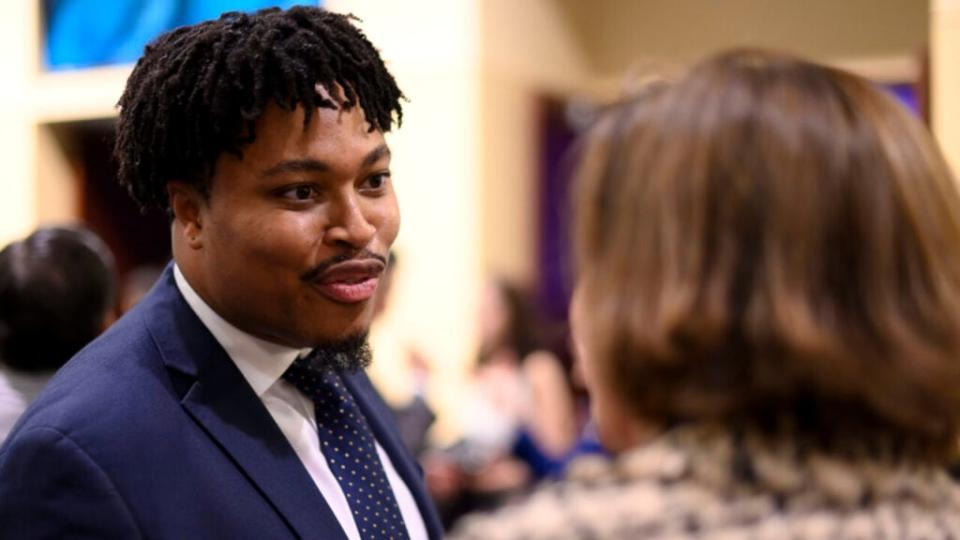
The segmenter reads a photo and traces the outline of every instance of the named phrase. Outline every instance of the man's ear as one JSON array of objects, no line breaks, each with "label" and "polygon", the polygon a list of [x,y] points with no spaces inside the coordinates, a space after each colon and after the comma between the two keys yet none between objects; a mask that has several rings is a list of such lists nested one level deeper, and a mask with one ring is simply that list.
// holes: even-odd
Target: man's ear
[{"label": "man's ear", "polygon": [[199,249],[203,244],[201,209],[206,205],[206,200],[196,187],[183,181],[168,181],[167,186],[167,191],[170,207],[174,217],[174,223],[181,232],[183,239],[190,248]]}]

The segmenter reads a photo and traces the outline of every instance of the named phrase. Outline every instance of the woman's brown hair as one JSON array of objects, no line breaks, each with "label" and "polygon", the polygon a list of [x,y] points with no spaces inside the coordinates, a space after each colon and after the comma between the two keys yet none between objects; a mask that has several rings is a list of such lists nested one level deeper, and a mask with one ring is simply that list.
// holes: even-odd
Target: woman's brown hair
[{"label": "woman's brown hair", "polygon": [[924,126],[886,93],[861,77],[780,54],[743,50],[720,54],[697,65],[677,81],[648,88],[644,95],[604,117],[588,136],[577,180],[577,254],[592,356],[605,382],[638,416],[666,423],[689,421],[746,422],[791,427],[824,440],[883,437],[896,440],[925,456],[941,456],[956,440],[960,415],[960,201],[949,169]]}]

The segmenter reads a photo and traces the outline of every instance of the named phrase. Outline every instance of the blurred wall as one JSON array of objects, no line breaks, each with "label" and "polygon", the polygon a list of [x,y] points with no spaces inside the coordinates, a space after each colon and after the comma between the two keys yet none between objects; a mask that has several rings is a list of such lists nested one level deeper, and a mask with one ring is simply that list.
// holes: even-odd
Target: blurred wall
[{"label": "blurred wall", "polygon": [[574,23],[572,28],[590,60],[596,94],[608,98],[616,95],[635,78],[650,72],[669,73],[712,52],[733,47],[762,47],[788,51],[856,71],[879,80],[899,80],[917,76],[917,56],[929,41],[929,2],[924,0],[726,0],[719,2],[708,0],[601,0],[597,2],[580,2],[576,0],[554,0]]},{"label": "blurred wall", "polygon": [[931,11],[931,87],[933,111],[932,120],[934,131],[949,162],[955,175],[960,175],[960,0],[934,0]]},{"label": "blurred wall", "polygon": [[481,253],[485,275],[493,274],[524,282],[533,279],[537,236],[537,191],[540,169],[539,99],[544,96],[562,97],[583,92],[590,84],[590,73],[587,55],[574,31],[573,22],[554,0],[481,0],[480,5],[482,145],[481,153],[482,233]]},{"label": "blurred wall", "polygon": [[4,164],[0,190],[0,247],[32,230],[35,223],[36,193],[32,165],[36,147],[33,141],[35,135],[32,116],[24,105],[27,99],[30,84],[39,63],[39,53],[37,49],[35,29],[39,25],[32,2],[4,2],[0,8],[0,64],[4,79],[0,88],[0,161]]},{"label": "blurred wall", "polygon": [[845,58],[881,57],[913,53],[927,42],[929,9],[927,0],[604,0],[589,2],[578,0],[555,0],[574,24],[574,29],[593,66],[595,76],[616,76],[626,72],[639,61],[653,59],[694,60],[712,51],[735,46],[757,46],[784,49],[823,61]]}]

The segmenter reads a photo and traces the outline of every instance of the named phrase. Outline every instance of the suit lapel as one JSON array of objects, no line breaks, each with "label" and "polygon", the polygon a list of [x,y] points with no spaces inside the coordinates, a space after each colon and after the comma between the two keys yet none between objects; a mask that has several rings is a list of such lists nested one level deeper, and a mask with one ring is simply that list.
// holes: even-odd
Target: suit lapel
[{"label": "suit lapel", "polygon": [[398,474],[411,491],[426,526],[430,538],[442,539],[443,533],[441,523],[432,502],[428,497],[421,475],[414,460],[393,427],[393,415],[372,386],[364,372],[357,372],[343,377],[344,384],[351,393],[367,420],[377,440],[389,456]]},{"label": "suit lapel", "polygon": [[187,412],[247,477],[300,538],[329,538],[346,539],[344,532],[296,454],[264,406],[231,360],[185,302],[176,287],[170,266],[151,296],[149,309],[143,312],[152,316],[147,325],[169,369],[177,373],[173,379],[183,381],[181,403]]}]

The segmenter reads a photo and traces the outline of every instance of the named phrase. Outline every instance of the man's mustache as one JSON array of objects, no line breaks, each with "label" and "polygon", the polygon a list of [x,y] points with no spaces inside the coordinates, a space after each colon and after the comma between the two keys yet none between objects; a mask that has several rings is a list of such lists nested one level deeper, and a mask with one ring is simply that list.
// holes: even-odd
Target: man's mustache
[{"label": "man's mustache", "polygon": [[303,281],[314,281],[331,267],[337,264],[353,260],[361,261],[367,259],[373,259],[379,261],[386,267],[387,263],[387,257],[366,249],[353,253],[342,253],[331,257],[323,261],[300,276]]}]

